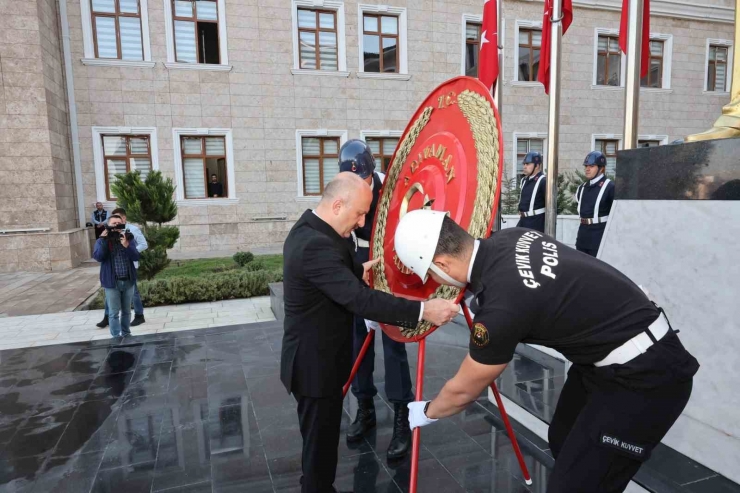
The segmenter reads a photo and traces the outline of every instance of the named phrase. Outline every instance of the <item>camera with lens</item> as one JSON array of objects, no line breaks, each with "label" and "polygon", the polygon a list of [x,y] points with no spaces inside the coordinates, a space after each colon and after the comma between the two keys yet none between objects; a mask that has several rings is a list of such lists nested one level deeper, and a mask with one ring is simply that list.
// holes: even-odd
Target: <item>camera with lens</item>
[{"label": "camera with lens", "polygon": [[126,230],[126,224],[124,223],[113,226],[106,225],[105,227],[108,232],[108,236],[111,240],[116,241],[120,241],[121,236],[125,234],[126,238],[130,241],[133,237],[133,234]]}]

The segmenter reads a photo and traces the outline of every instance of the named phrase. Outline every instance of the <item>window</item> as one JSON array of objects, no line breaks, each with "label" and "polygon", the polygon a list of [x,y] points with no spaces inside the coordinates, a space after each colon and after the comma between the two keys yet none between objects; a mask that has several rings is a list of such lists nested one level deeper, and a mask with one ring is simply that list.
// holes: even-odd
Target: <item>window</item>
[{"label": "window", "polygon": [[621,74],[622,70],[621,61],[622,57],[619,45],[619,40],[618,36],[604,35],[598,35],[596,81],[596,85],[603,85],[620,87],[621,83]]},{"label": "window", "polygon": [[[225,138],[221,136],[181,136],[181,146],[185,199],[221,198],[230,196],[228,192],[229,187],[226,162],[226,145]],[[212,175],[216,175],[216,180],[213,182]],[[211,182],[220,186],[215,188]]]},{"label": "window", "polygon": [[183,63],[220,64],[221,60],[219,21],[219,8],[217,0],[171,0],[172,4],[175,62]]},{"label": "window", "polygon": [[529,29],[520,28],[518,32],[518,81],[533,82],[537,81],[537,77],[539,66],[542,31],[539,29]]},{"label": "window", "polygon": [[323,194],[324,188],[339,172],[338,154],[340,146],[340,137],[301,137],[301,144],[302,163],[303,181],[303,196],[319,196]]},{"label": "window", "polygon": [[661,145],[661,141],[659,140],[639,139],[638,142],[638,148],[649,147],[656,147]]},{"label": "window", "polygon": [[607,175],[614,176],[616,168],[616,156],[620,141],[616,139],[595,139],[595,150],[603,153],[607,160],[606,171]]},{"label": "window", "polygon": [[478,77],[481,30],[482,26],[480,23],[467,22],[465,28],[465,75],[472,77]]},{"label": "window", "polygon": [[152,168],[151,152],[149,136],[144,135],[136,136],[108,135],[102,135],[106,196],[106,200],[112,201],[116,199],[113,195],[110,187],[115,181],[115,176],[133,171],[140,171],[142,180],[144,180]]},{"label": "window", "polygon": [[[523,176],[523,161],[528,152],[540,152],[544,157],[544,139],[534,138],[516,138],[516,176],[519,181]],[[543,161],[543,167],[544,165],[544,159]]]},{"label": "window", "polygon": [[139,0],[91,0],[92,12],[92,27],[95,58],[140,61],[144,61],[144,50],[142,38],[142,21]]},{"label": "window", "polygon": [[725,45],[710,44],[709,49],[706,91],[727,92],[728,63],[730,47]]},{"label": "window", "polygon": [[663,86],[663,70],[664,48],[664,42],[661,40],[650,40],[649,45],[650,51],[649,66],[649,70],[647,75],[641,79],[641,87],[662,88]]},{"label": "window", "polygon": [[395,137],[367,137],[366,141],[371,150],[376,161],[376,165],[380,165],[380,171],[386,173],[400,138]]},{"label": "window", "polygon": [[299,69],[338,71],[337,13],[333,11],[308,9],[299,8],[297,16],[298,20],[299,52]]},{"label": "window", "polygon": [[399,73],[399,19],[395,16],[372,14],[364,13],[363,18],[363,62],[364,72]]}]

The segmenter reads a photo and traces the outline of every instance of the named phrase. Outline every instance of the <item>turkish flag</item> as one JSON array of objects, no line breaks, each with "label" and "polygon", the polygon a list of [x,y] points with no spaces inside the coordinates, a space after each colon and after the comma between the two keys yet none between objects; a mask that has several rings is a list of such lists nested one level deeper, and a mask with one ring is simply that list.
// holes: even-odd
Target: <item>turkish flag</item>
[{"label": "turkish flag", "polygon": [[493,91],[499,75],[498,38],[497,27],[498,29],[497,14],[497,0],[485,0],[483,10],[483,18],[481,32],[478,78],[489,90]]},{"label": "turkish flag", "polygon": [[[545,0],[544,7],[542,35],[538,73],[537,80],[543,84],[545,89],[545,93],[549,95],[550,69],[551,39],[552,24],[551,21],[552,14],[553,0]],[[573,21],[573,13],[572,0],[564,0],[562,9],[563,16],[562,21],[564,35]]]},{"label": "turkish flag", "polygon": [[[649,0],[644,0],[642,35],[641,64],[641,71],[640,76],[645,77],[648,73],[650,66],[650,48],[649,44],[650,40],[650,5]],[[623,0],[620,26],[619,41],[619,46],[623,53],[627,54],[628,22],[629,13],[628,15],[629,0]]]}]

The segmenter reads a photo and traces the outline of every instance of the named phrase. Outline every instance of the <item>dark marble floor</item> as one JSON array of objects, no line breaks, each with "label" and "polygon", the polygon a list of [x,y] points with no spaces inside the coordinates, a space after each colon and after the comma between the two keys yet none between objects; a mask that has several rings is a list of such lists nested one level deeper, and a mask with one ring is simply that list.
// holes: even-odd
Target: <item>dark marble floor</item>
[{"label": "dark marble floor", "polygon": [[[0,492],[214,492],[247,491],[251,493],[299,491],[301,442],[293,398],[287,395],[278,378],[281,324],[271,323],[136,337],[111,345],[108,341],[0,351]],[[547,469],[536,453],[524,452],[536,483],[526,488],[506,435],[495,419],[495,410],[483,396],[463,413],[423,430],[419,490],[446,492],[545,492]],[[383,364],[376,364],[378,427],[366,440],[350,448],[342,438],[336,484],[340,491],[369,492],[396,492],[408,490],[410,462],[388,463],[384,455],[391,436],[392,411],[383,397]],[[457,369],[466,349],[428,344],[426,397],[433,396]],[[512,365],[511,380],[516,384],[535,377],[536,369],[524,361]],[[346,429],[357,403],[348,397],[342,427]]]}]

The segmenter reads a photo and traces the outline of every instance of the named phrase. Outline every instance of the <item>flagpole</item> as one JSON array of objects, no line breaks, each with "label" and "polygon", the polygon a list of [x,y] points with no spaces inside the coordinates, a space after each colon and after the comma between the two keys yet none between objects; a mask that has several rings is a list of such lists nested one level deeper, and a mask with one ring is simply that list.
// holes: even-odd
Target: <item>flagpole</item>
[{"label": "flagpole", "polygon": [[[494,98],[497,108],[500,120],[503,128],[502,101],[504,80],[503,78],[504,56],[504,47],[501,43],[503,36],[501,35],[503,27],[503,17],[502,4],[503,0],[497,0],[497,51],[499,71],[494,93]],[[500,231],[502,227],[502,205],[499,197],[499,203],[493,227],[493,231]],[[499,140],[503,143],[503,137]]]},{"label": "flagpole", "polygon": [[548,138],[546,202],[545,233],[553,237],[556,237],[557,207],[557,192],[559,133],[561,55],[563,4],[562,0],[552,0],[552,10],[549,21],[552,22],[551,41],[549,95]]},{"label": "flagpole", "polygon": [[640,84],[641,62],[640,48],[642,44],[643,16],[644,0],[628,0],[628,25],[626,82],[624,135],[623,149],[632,149],[637,147],[638,133]]}]

